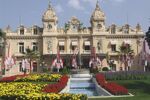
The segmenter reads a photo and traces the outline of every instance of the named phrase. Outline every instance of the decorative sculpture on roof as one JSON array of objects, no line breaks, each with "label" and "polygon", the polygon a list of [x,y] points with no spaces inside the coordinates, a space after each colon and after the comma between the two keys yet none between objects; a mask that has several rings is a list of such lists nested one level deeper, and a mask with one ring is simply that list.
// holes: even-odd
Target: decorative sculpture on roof
[{"label": "decorative sculpture on roof", "polygon": [[47,11],[44,13],[42,20],[44,21],[48,21],[55,20],[57,21],[57,17],[55,12],[50,3],[49,4]]},{"label": "decorative sculpture on roof", "polygon": [[105,20],[105,14],[104,13],[100,8],[98,4],[98,0],[96,6],[96,7],[92,15],[91,20]]}]

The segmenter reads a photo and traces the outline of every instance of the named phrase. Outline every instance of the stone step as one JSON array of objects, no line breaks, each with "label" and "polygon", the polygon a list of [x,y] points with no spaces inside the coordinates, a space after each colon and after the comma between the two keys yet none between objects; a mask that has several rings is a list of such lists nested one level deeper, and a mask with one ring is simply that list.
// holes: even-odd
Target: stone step
[{"label": "stone step", "polygon": [[93,79],[89,78],[85,78],[81,77],[83,78],[71,78],[70,81],[91,81]]},{"label": "stone step", "polygon": [[90,74],[72,74],[72,76],[70,77],[75,78],[92,78],[92,75]]},{"label": "stone step", "polygon": [[87,69],[74,69],[70,72],[72,72],[72,74],[89,74],[91,72]]}]

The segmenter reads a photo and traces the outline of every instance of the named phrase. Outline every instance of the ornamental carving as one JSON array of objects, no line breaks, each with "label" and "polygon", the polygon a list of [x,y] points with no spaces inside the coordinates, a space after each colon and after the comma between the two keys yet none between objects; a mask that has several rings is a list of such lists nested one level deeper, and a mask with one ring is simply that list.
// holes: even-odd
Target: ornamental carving
[{"label": "ornamental carving", "polygon": [[52,40],[48,40],[47,43],[47,49],[48,53],[52,52]]}]

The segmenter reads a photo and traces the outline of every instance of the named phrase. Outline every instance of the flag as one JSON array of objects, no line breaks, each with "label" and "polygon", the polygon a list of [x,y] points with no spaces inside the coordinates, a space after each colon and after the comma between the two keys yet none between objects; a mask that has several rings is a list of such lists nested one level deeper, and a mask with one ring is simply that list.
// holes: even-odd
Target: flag
[{"label": "flag", "polygon": [[[149,56],[150,58],[150,50],[147,42],[144,38],[143,44],[142,48],[143,46],[141,53],[141,57],[142,65],[146,65],[146,62],[149,61],[150,61]],[[143,61],[144,61],[144,62],[143,63]]]},{"label": "flag", "polygon": [[96,56],[96,51],[95,47],[92,47],[91,54],[91,59],[89,63],[89,67],[98,67],[101,63],[100,59],[97,57]]},{"label": "flag", "polygon": [[11,55],[10,57],[10,43],[8,46],[8,50],[7,55],[4,62],[5,68],[9,70],[11,68],[12,68],[13,65],[15,65],[15,61]]},{"label": "flag", "polygon": [[23,70],[30,69],[30,64],[27,59],[23,59],[22,62],[22,68]]},{"label": "flag", "polygon": [[63,68],[63,62],[61,58],[60,57],[60,53],[58,49],[57,54],[56,60],[55,58],[53,62],[52,61],[52,66],[59,68]]},{"label": "flag", "polygon": [[72,67],[77,68],[77,62],[76,57],[79,51],[77,47],[76,47],[73,53],[72,60]]},{"label": "flag", "polygon": [[77,64],[76,57],[73,57],[72,62],[72,67],[77,68]]}]

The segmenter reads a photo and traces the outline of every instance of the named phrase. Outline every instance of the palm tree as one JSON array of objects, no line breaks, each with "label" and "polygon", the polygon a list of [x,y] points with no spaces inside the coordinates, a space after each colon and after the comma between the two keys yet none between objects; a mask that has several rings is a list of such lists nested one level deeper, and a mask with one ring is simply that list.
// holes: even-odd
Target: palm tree
[{"label": "palm tree", "polygon": [[25,54],[24,52],[25,58],[27,58],[29,60],[30,66],[30,74],[31,72],[31,67],[32,65],[31,64],[33,60],[39,60],[41,56],[40,57],[40,53],[29,48],[27,48]]},{"label": "palm tree", "polygon": [[0,37],[4,36],[3,35],[3,32],[0,28]]},{"label": "palm tree", "polygon": [[119,49],[121,51],[118,51],[120,59],[121,62],[124,63],[125,67],[125,71],[127,71],[128,64],[128,60],[131,60],[134,54],[134,52],[131,48],[131,46],[127,44],[122,44],[124,45],[121,45]]}]

